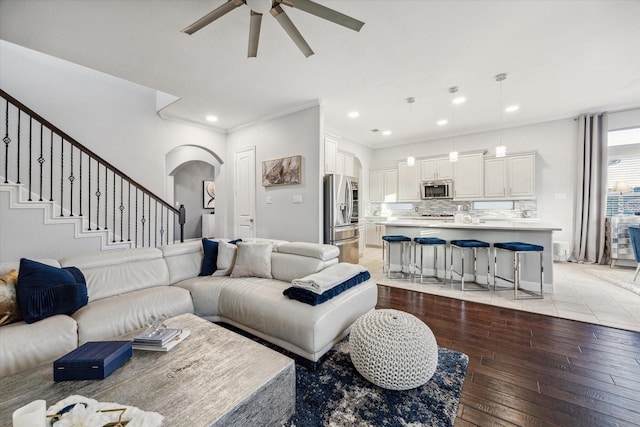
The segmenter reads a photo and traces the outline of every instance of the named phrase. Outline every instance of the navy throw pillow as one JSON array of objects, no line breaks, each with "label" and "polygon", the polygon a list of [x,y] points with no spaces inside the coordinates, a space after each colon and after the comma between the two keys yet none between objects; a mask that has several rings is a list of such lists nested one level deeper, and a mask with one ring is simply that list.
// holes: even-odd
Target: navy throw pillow
[{"label": "navy throw pillow", "polygon": [[218,254],[218,242],[206,239],[202,239],[203,252],[204,252],[202,261],[201,270],[198,276],[209,276],[213,274],[216,270],[216,266]]},{"label": "navy throw pillow", "polygon": [[17,301],[25,321],[31,323],[59,314],[65,314],[69,315],[88,303],[88,293],[85,278],[81,271],[75,267],[58,268],[27,259],[21,258],[18,279],[18,284],[16,288]]}]

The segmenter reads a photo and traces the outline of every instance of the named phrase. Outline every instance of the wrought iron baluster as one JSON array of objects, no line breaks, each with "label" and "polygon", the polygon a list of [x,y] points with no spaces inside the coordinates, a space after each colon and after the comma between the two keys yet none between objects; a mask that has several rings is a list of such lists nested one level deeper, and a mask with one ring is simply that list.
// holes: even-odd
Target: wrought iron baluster
[{"label": "wrought iron baluster", "polygon": [[138,247],[138,196],[138,190],[139,189],[135,188],[135,216],[134,221],[135,219],[134,225],[135,223],[134,229],[135,243],[135,247]]},{"label": "wrought iron baluster", "polygon": [[123,242],[123,232],[124,234],[123,227],[123,214],[125,207],[123,204],[123,178],[124,177],[120,176],[120,204],[119,208],[120,212],[120,242]]},{"label": "wrought iron baluster", "polygon": [[88,181],[87,179],[88,185],[88,223],[89,227],[88,230],[90,231],[92,230],[91,223],[91,181],[92,183],[91,176],[91,156],[88,156]]},{"label": "wrought iron baluster", "polygon": [[128,203],[127,205],[129,209],[128,210],[128,240],[130,243],[131,239],[130,235],[131,229],[131,182],[128,182]]},{"label": "wrought iron baluster", "polygon": [[113,175],[112,190],[112,197],[113,202],[112,211],[112,242],[116,242],[116,235],[115,237],[116,227],[115,228],[116,215],[116,175],[115,171],[112,171]]},{"label": "wrought iron baluster", "polygon": [[101,194],[100,189],[100,165],[99,161],[95,161],[97,162],[96,170],[97,169],[96,187],[96,191],[95,195],[97,199],[96,206],[96,230],[100,230],[99,224],[100,206],[100,198]]},{"label": "wrought iron baluster", "polygon": [[53,168],[54,170],[53,163],[53,130],[50,130],[50,184],[50,200],[48,200],[52,202],[54,201],[53,196]]},{"label": "wrought iron baluster", "polygon": [[83,153],[81,149],[79,149],[79,161],[78,159],[79,165],[79,216],[83,216],[83,211],[82,213],[83,206],[82,202],[83,190],[83,162],[82,155]]},{"label": "wrought iron baluster", "polygon": [[32,120],[33,122],[32,117],[30,117],[29,124],[29,172],[28,197],[28,201],[32,201]]},{"label": "wrought iron baluster", "polygon": [[148,229],[148,246],[151,246],[151,230],[152,226],[151,221],[151,196],[148,196],[149,201],[148,206],[148,222],[149,220]]},{"label": "wrought iron baluster", "polygon": [[154,230],[154,246],[158,247],[157,241],[158,230],[157,232],[158,225],[158,202],[156,198],[155,200],[155,207]]},{"label": "wrought iron baluster", "polygon": [[20,170],[21,148],[21,115],[22,111],[18,108],[18,125],[17,146],[17,184],[21,184],[20,177]]},{"label": "wrought iron baluster", "polygon": [[40,182],[39,201],[43,201],[42,197],[43,189],[43,164],[45,160],[43,156],[43,125],[41,122],[40,127],[40,158],[39,156],[38,161],[40,164]]},{"label": "wrought iron baluster", "polygon": [[145,203],[144,192],[142,195],[142,215],[141,222],[142,226],[141,235],[141,239],[142,241],[141,246],[144,247],[144,236],[146,219],[145,218]]},{"label": "wrought iron baluster", "polygon": [[9,147],[10,142],[11,144],[11,139],[9,136],[9,103],[6,99],[5,122],[5,135],[3,141],[5,144],[5,179],[4,183],[7,184],[8,182],[8,169]]},{"label": "wrought iron baluster", "polygon": [[162,244],[162,239],[164,236],[164,212],[166,208],[164,206],[160,206],[160,244]]},{"label": "wrought iron baluster", "polygon": [[61,149],[60,154],[61,152],[60,161],[61,166],[60,175],[60,216],[62,217],[64,216],[63,211],[63,205],[64,189],[63,191],[64,183],[64,142],[62,136],[61,139]]},{"label": "wrought iron baluster", "polygon": [[108,177],[108,169],[106,164],[105,166],[105,178],[104,193],[105,197],[104,202],[104,230],[108,230]]},{"label": "wrought iron baluster", "polygon": [[73,145],[70,144],[70,168],[71,172],[69,177],[68,178],[68,179],[70,183],[70,216],[72,217],[74,216],[73,207],[73,187],[75,179],[74,172],[74,149]]}]

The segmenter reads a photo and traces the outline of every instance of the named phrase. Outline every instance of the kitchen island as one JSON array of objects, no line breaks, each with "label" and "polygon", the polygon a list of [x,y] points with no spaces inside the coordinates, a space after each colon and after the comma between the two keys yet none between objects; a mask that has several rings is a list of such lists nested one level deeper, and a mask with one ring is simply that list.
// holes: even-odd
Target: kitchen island
[{"label": "kitchen island", "polygon": [[[553,293],[553,231],[561,231],[560,227],[529,219],[497,220],[489,220],[478,223],[456,223],[451,220],[413,219],[394,219],[377,223],[386,227],[385,235],[404,235],[412,238],[417,237],[437,237],[448,241],[459,239],[472,239],[481,240],[492,244],[497,242],[516,241],[526,242],[543,246],[544,293]],[[538,262],[531,255],[527,256],[522,271],[522,283],[525,288],[536,280]],[[513,277],[511,272],[513,263],[509,259],[509,254],[500,251],[498,260],[499,266],[499,275],[506,277]],[[478,281],[486,284],[486,268],[481,267],[486,265],[486,251],[479,250],[478,255]],[[472,267],[473,263],[468,261],[465,266],[465,280],[473,280]],[[491,274],[493,274],[493,249],[491,249]],[[447,253],[447,278],[449,273],[449,253]]]}]

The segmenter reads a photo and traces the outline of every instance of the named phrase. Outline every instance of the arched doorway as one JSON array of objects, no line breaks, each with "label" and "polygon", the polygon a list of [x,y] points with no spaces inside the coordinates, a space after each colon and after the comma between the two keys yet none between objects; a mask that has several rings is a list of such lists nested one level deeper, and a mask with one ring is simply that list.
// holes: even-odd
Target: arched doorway
[{"label": "arched doorway", "polygon": [[[213,210],[203,208],[203,181],[214,181],[216,186],[217,199],[224,194],[224,176],[221,172],[222,160],[217,154],[201,146],[183,145],[173,149],[165,155],[166,185],[166,193],[168,201],[177,207],[183,203],[186,210],[186,222],[184,228],[184,239],[201,237],[202,215],[210,215]],[[217,204],[215,212],[215,235],[224,235],[224,225],[225,211],[224,206]]]}]

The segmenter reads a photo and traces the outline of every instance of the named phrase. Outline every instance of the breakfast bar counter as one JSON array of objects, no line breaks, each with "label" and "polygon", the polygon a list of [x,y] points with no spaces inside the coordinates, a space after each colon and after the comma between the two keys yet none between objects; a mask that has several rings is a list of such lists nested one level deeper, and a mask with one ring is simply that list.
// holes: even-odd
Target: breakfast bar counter
[{"label": "breakfast bar counter", "polygon": [[[408,237],[437,237],[449,241],[459,239],[472,239],[485,241],[491,244],[499,242],[516,241],[526,242],[543,246],[544,288],[544,293],[553,293],[553,243],[552,232],[561,230],[561,228],[553,225],[530,219],[496,220],[488,220],[477,223],[457,223],[451,220],[415,219],[394,219],[377,223],[386,227],[385,235],[404,235]],[[532,262],[523,267],[523,284],[528,278],[535,279],[537,262]],[[500,276],[511,275],[508,271],[512,268],[512,262],[499,258],[499,272]],[[478,251],[478,265],[486,265],[487,260],[485,251]],[[472,280],[473,276],[470,270],[465,268],[465,280]],[[482,268],[479,268],[479,280],[484,282],[487,278],[482,276]],[[492,249],[490,262],[493,275],[493,251]],[[447,268],[450,260],[447,256]]]}]

